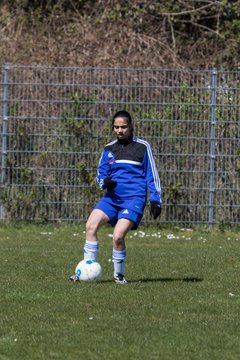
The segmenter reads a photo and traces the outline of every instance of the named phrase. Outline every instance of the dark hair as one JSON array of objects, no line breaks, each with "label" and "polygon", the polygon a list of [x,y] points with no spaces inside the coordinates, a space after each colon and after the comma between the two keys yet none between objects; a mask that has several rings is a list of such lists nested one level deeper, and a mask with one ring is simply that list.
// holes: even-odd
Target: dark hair
[{"label": "dark hair", "polygon": [[131,135],[133,132],[133,128],[131,115],[129,114],[130,113],[124,110],[123,110],[116,112],[114,116],[113,115],[112,124],[112,128],[113,130],[114,124],[115,119],[119,117],[124,118],[127,122],[130,129]]}]

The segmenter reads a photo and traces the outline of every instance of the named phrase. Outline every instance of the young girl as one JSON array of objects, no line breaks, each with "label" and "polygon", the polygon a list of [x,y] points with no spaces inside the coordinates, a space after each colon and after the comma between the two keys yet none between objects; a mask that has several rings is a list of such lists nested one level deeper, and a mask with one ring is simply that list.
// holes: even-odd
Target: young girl
[{"label": "young girl", "polygon": [[[112,122],[112,128],[117,138],[105,146],[101,156],[98,168],[97,181],[101,190],[106,190],[106,194],[97,204],[87,220],[86,227],[86,240],[84,246],[84,259],[89,259],[96,260],[99,247],[97,233],[100,227],[104,224],[109,223],[114,227],[113,236],[113,251],[112,255],[114,266],[114,281],[119,284],[126,284],[124,267],[126,256],[126,250],[125,237],[129,230],[137,229],[142,218],[147,199],[147,190],[149,190],[151,206],[149,211],[155,220],[161,213],[161,191],[160,182],[158,174],[150,145],[145,141],[133,135],[133,129],[131,115],[126,111],[119,111],[114,116]],[[69,278],[75,281],[80,280],[74,275]]]}]

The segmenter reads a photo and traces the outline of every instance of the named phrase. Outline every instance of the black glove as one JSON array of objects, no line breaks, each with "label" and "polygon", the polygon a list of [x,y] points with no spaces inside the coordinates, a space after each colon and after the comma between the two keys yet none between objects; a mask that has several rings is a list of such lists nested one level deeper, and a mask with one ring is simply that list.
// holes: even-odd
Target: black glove
[{"label": "black glove", "polygon": [[104,180],[103,189],[106,189],[106,187],[109,191],[110,190],[114,189],[117,185],[117,182],[112,180],[109,178],[105,178]]},{"label": "black glove", "polygon": [[161,203],[155,202],[151,202],[150,215],[153,216],[154,221],[157,217],[159,217],[161,213]]}]

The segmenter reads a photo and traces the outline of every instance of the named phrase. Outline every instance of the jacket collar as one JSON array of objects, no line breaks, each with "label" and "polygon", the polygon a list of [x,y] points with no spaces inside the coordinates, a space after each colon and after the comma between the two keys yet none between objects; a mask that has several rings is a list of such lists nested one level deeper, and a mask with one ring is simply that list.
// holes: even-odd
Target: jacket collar
[{"label": "jacket collar", "polygon": [[129,144],[133,141],[133,135],[132,133],[128,139],[120,140],[119,138],[118,141],[121,145],[125,146]]}]

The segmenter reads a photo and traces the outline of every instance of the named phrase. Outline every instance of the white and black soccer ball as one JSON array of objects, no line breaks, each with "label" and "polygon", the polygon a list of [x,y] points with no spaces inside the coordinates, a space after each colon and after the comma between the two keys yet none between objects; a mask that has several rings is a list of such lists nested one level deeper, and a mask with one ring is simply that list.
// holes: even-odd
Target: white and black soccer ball
[{"label": "white and black soccer ball", "polygon": [[102,275],[102,268],[100,264],[94,260],[86,260],[84,259],[78,263],[76,267],[75,272],[76,279],[81,281],[90,282],[99,281]]}]

